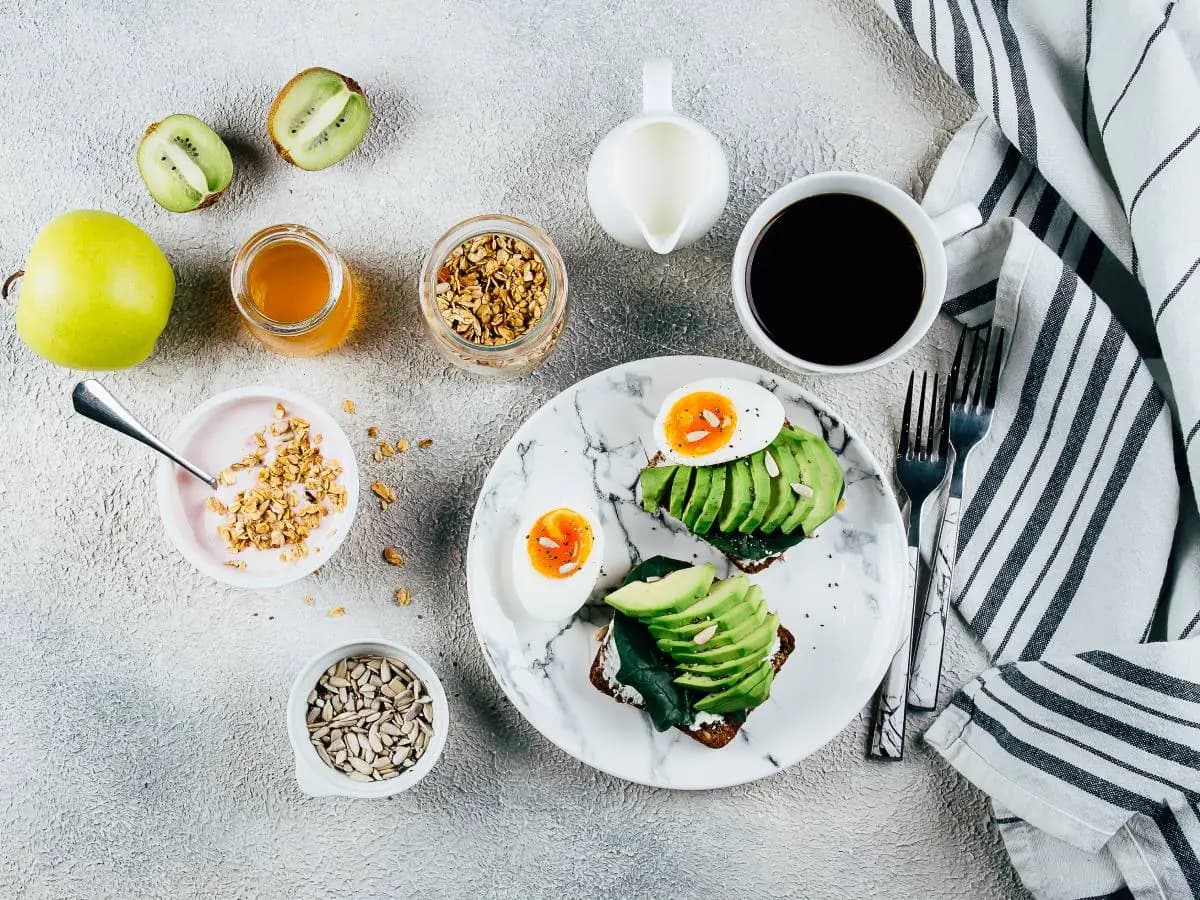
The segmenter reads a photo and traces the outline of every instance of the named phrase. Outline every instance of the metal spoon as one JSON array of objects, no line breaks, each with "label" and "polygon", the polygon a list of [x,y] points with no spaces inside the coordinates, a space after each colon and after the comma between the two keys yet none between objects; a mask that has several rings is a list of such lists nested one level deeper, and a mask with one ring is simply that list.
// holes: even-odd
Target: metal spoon
[{"label": "metal spoon", "polygon": [[169,459],[205,483],[215,491],[218,486],[217,479],[198,466],[186,459],[161,441],[140,423],[132,414],[128,412],[104,386],[94,379],[88,379],[78,383],[73,390],[72,399],[75,411],[83,416],[115,430],[148,446]]}]

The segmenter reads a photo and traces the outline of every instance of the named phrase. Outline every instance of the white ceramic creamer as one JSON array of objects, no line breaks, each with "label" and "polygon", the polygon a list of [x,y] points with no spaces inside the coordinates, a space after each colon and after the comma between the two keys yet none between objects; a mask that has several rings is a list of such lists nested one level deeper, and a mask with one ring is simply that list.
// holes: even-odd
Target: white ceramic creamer
[{"label": "white ceramic creamer", "polygon": [[671,96],[672,65],[669,59],[647,60],[643,67],[643,112],[617,126],[604,137],[593,154],[587,177],[588,201],[599,224],[614,240],[631,247],[665,254],[696,241],[708,231],[723,212],[728,192],[728,163],[717,138],[699,123],[673,112]]}]

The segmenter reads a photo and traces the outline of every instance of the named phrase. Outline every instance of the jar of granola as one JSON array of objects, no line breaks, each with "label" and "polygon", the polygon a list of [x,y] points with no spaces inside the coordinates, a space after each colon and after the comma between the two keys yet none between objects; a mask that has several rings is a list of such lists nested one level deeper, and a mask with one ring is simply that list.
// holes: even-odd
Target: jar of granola
[{"label": "jar of granola", "polygon": [[469,371],[495,378],[514,378],[531,372],[550,354],[566,322],[568,302],[568,281],[563,259],[547,235],[532,224],[507,215],[491,214],[469,218],[451,228],[433,245],[421,273],[419,299],[423,318],[439,352],[453,363]]}]

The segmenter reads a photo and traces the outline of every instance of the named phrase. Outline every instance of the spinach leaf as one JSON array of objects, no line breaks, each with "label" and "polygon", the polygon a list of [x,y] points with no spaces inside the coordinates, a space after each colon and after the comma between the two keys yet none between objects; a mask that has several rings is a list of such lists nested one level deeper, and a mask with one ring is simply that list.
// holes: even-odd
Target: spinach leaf
[{"label": "spinach leaf", "polygon": [[688,568],[693,564],[660,555],[644,560],[632,569],[622,582],[622,586],[637,581],[642,581],[656,577],[660,578],[674,571]]},{"label": "spinach leaf", "polygon": [[[644,700],[645,709],[657,731],[665,731],[675,725],[690,722],[693,716],[690,692],[672,681],[677,674],[675,665],[669,656],[660,650],[644,623],[616,611],[610,627],[612,641],[621,662],[616,675],[618,681],[638,691]],[[689,567],[689,563],[662,556],[655,556],[643,561],[629,572],[621,585],[661,576]]]},{"label": "spinach leaf", "polygon": [[798,527],[790,534],[784,534],[779,531],[769,534],[764,534],[756,531],[749,534],[744,534],[740,532],[722,533],[714,529],[701,537],[727,556],[745,560],[762,560],[781,553],[805,539],[804,529]]},{"label": "spinach leaf", "polygon": [[687,690],[673,682],[676,672],[673,661],[657,647],[653,638],[644,624],[617,611],[610,626],[611,639],[619,657],[620,664],[616,676],[618,682],[637,690],[644,700],[645,712],[649,715],[656,730],[665,731],[673,726],[691,721],[690,699]]}]

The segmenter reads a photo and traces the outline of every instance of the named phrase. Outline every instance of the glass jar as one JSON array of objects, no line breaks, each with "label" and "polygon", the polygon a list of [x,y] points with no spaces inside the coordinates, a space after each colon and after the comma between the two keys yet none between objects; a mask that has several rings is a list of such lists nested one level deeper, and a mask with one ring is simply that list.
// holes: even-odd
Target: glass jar
[{"label": "glass jar", "polygon": [[318,235],[306,227],[294,224],[279,224],[260,230],[245,243],[234,258],[230,279],[234,300],[249,330],[264,346],[280,354],[296,357],[318,355],[342,343],[354,324],[357,302],[350,273],[341,257]]},{"label": "glass jar", "polygon": [[[435,242],[422,269],[419,288],[419,303],[425,323],[437,349],[447,360],[468,371],[498,379],[515,378],[530,372],[546,359],[551,352],[566,322],[568,303],[568,279],[562,257],[547,235],[534,225],[514,217],[500,214],[488,214],[467,219],[454,226]],[[543,262],[548,284],[548,297],[545,310],[529,329],[511,342],[490,346],[476,343],[458,334],[442,316],[437,299],[438,273],[449,256],[458,246],[471,238],[487,234],[502,234],[523,241],[532,247]]]}]

